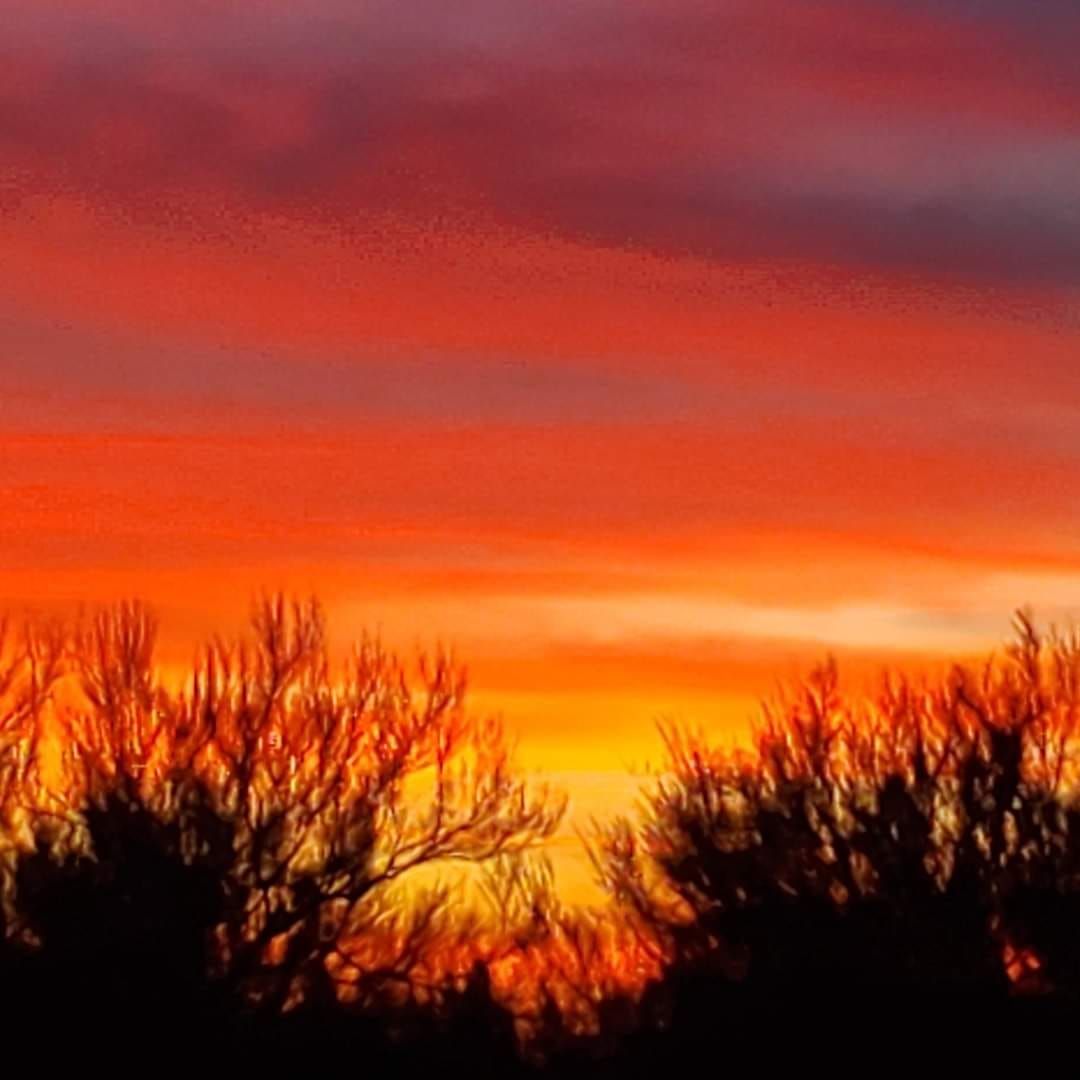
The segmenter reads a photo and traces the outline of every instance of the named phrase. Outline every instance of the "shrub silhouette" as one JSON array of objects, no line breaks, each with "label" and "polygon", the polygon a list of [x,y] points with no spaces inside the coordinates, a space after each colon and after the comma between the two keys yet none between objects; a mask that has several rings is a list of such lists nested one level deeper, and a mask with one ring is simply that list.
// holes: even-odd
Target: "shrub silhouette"
[{"label": "shrub silhouette", "polygon": [[733,1032],[752,1040],[766,1021],[818,1038],[843,1017],[853,1030],[879,1024],[897,1032],[925,1032],[947,1021],[955,1034],[962,1015],[1019,1016],[1018,993],[1039,991],[1074,1004],[1080,991],[1076,958],[1080,908],[1080,817],[1073,797],[1080,698],[1080,643],[1075,636],[1039,635],[1028,616],[1020,614],[1014,645],[979,669],[957,667],[935,684],[888,677],[873,701],[858,703],[841,697],[834,662],[818,668],[797,693],[768,708],[750,753],[717,751],[686,730],[667,728],[668,771],[648,796],[643,826],[622,820],[603,833],[597,858],[606,883],[628,918],[663,944],[667,973],[647,994],[645,1007],[682,1032],[683,1041],[710,1038],[722,1016]]},{"label": "shrub silhouette", "polygon": [[[666,727],[667,769],[646,796],[641,820],[619,819],[602,832],[592,854],[613,906],[589,913],[564,907],[545,862],[523,858],[559,824],[564,800],[515,774],[500,728],[464,711],[465,674],[447,654],[425,659],[413,673],[372,640],[361,641],[342,670],[329,662],[320,607],[272,597],[257,602],[247,640],[205,648],[182,689],[165,686],[154,667],[155,622],[139,605],[122,605],[67,633],[53,626],[0,629],[0,1003],[13,1028],[46,1016],[75,1055],[111,1036],[138,1069],[168,1057],[318,1074],[355,1061],[383,1076],[449,1068],[509,1075],[540,1066],[560,1076],[644,1075],[711,1062],[831,1053],[874,1034],[895,1055],[906,1041],[980,1030],[1020,1037],[1065,1029],[1080,1008],[1080,815],[1075,793],[1080,729],[1080,636],[1040,633],[1023,613],[1004,655],[921,682],[889,675],[868,700],[844,697],[832,661],[766,709],[749,750],[718,750],[689,730]],[[479,865],[493,918],[454,903],[455,894],[428,873],[450,860]]]},{"label": "shrub silhouette", "polygon": [[[563,802],[549,790],[528,785],[513,772],[499,725],[466,715],[464,673],[446,654],[421,661],[416,686],[400,662],[369,639],[356,648],[341,679],[331,675],[320,607],[274,597],[256,605],[249,642],[207,648],[185,690],[169,691],[158,680],[153,661],[154,621],[132,604],[101,615],[68,642],[54,635],[45,648],[31,632],[4,669],[9,697],[3,713],[8,915],[6,964],[19,970],[20,985],[8,994],[52,1013],[66,1029],[100,1033],[122,1017],[130,1039],[201,1038],[219,1047],[279,1055],[363,1046],[369,1061],[375,1044],[484,1015],[492,1032],[497,1024],[484,972],[474,968],[462,978],[426,974],[433,955],[471,928],[450,910],[451,891],[436,884],[404,890],[399,885],[448,860],[478,862],[522,852],[551,833],[562,815]],[[62,758],[50,765],[35,751],[46,695],[53,694]],[[66,673],[65,701],[57,694]]]}]

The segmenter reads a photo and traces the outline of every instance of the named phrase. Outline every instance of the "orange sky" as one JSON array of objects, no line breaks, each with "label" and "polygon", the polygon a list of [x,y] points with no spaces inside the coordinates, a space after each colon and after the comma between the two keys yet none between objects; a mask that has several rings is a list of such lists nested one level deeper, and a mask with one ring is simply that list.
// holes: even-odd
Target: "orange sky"
[{"label": "orange sky", "polygon": [[65,611],[135,593],[160,611],[166,661],[181,663],[201,635],[238,626],[256,588],[316,589],[341,640],[372,626],[403,647],[450,641],[470,664],[475,701],[505,713],[527,763],[567,776],[582,814],[610,807],[621,769],[657,756],[653,720],[672,714],[737,733],[760,695],[833,649],[858,680],[879,665],[981,651],[1001,640],[1012,607],[1029,602],[1047,619],[1080,613],[1080,228],[1075,179],[1080,171],[1080,16],[1070,2],[830,0],[807,7],[768,0],[546,4],[522,0],[417,5],[259,2],[209,7],[168,2],[17,0],[0,49],[0,597],[13,610]]}]

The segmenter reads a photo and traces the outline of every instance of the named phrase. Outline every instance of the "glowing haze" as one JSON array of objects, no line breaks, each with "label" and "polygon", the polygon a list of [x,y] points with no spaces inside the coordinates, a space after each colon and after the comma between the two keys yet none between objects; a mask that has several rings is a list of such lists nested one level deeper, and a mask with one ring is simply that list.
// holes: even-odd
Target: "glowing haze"
[{"label": "glowing haze", "polygon": [[[0,594],[7,607],[55,611],[137,593],[158,608],[173,662],[210,630],[235,628],[259,585],[318,591],[341,638],[372,626],[401,646],[451,641],[470,664],[475,701],[504,712],[528,761],[559,772],[615,773],[656,753],[651,721],[662,713],[737,728],[775,680],[834,650],[853,668],[979,650],[999,640],[1018,602],[1054,618],[1080,609],[1080,8],[1071,0],[668,0],[646,0],[182,3],[159,0],[7,0],[0,54]],[[577,785],[584,804],[607,802],[610,787]]]}]

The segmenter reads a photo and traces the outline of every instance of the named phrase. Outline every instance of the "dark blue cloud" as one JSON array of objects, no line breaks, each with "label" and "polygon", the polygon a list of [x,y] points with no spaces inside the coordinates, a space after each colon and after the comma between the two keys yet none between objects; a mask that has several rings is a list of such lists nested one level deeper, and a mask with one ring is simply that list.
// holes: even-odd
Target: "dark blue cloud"
[{"label": "dark blue cloud", "polygon": [[[1009,283],[1080,284],[1080,211],[1074,178],[1080,161],[1080,66],[1075,63],[1078,21],[1071,5],[945,0],[901,6],[890,0],[834,0],[806,9],[768,0],[727,5],[588,2],[556,7],[534,1],[349,5],[325,0],[321,4],[192,9],[165,3],[140,16],[41,13],[19,22],[0,53],[8,71],[0,87],[0,154],[21,166],[0,190],[0,209],[18,214],[21,195],[47,182],[119,206],[134,219],[163,218],[179,228],[213,228],[249,211],[321,217],[347,229],[388,208],[476,205],[518,224],[616,244],[730,257],[794,258]],[[182,214],[193,192],[214,193],[218,219],[187,221]],[[904,11],[921,13],[900,34],[883,18],[904,19]]]}]

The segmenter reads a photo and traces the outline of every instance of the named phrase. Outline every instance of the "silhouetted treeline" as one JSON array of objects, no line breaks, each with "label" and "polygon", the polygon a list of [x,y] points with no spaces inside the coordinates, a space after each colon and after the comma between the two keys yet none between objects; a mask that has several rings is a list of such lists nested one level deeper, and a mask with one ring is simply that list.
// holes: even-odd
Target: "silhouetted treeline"
[{"label": "silhouetted treeline", "polygon": [[[543,864],[527,857],[560,823],[563,798],[515,773],[499,726],[466,712],[464,671],[445,654],[408,668],[373,641],[362,641],[343,668],[329,662],[320,607],[273,597],[257,604],[247,640],[205,648],[182,688],[165,687],[154,663],[155,622],[140,606],[125,605],[73,630],[44,625],[0,633],[0,1004],[12,1032],[47,1026],[57,1037],[49,1052],[88,1060],[97,1052],[112,1071],[146,1071],[165,1059],[319,1075],[352,1067],[381,1076],[429,1068],[611,1076],[815,1057],[836,1071],[856,1071],[855,1049],[869,1040],[895,1057],[942,1039],[966,1055],[1048,1039],[1080,1020],[1080,805],[1075,801],[1080,723],[1080,638],[1039,632],[1025,615],[1003,655],[920,682],[889,674],[871,698],[843,697],[834,663],[823,665],[792,695],[769,706],[749,748],[721,751],[687,730],[666,728],[667,763],[638,812],[599,829],[591,852],[612,904],[601,912],[566,911]],[[474,864],[485,903],[438,882],[447,862]]]},{"label": "silhouetted treeline", "polygon": [[562,799],[514,774],[498,725],[473,719],[464,711],[464,673],[447,655],[423,660],[413,675],[375,642],[362,642],[342,671],[330,672],[320,607],[271,598],[256,606],[250,640],[206,648],[184,690],[170,691],[160,683],[153,660],[154,620],[136,605],[107,612],[72,634],[47,626],[4,637],[2,747],[5,940],[3,989],[8,1017],[44,1016],[78,1046],[92,1046],[104,1032],[122,1031],[127,1054],[189,1051],[308,1063],[353,1055],[369,1063],[425,1052],[442,1029],[455,1028],[438,1053],[513,1054],[513,1018],[493,1003],[481,949],[467,955],[471,967],[446,966],[479,927],[474,917],[452,910],[453,891],[430,880],[412,884],[427,866],[508,858],[548,836],[562,817]]},{"label": "silhouetted treeline", "polygon": [[1006,1050],[1035,1035],[1045,1040],[1080,1020],[1080,817],[1075,788],[1080,726],[1080,639],[1073,635],[1040,636],[1029,617],[1020,614],[1013,645],[978,669],[957,666],[937,682],[887,676],[871,700],[848,701],[840,694],[835,663],[818,668],[797,693],[768,707],[749,751],[719,752],[684,730],[666,731],[670,771],[649,794],[642,827],[619,821],[602,836],[598,863],[622,910],[665,948],[664,977],[647,990],[641,1009],[679,1033],[682,1050],[712,1044],[724,1023],[730,1045],[755,1050],[766,1030],[790,1052],[821,1053],[836,1039],[874,1038],[893,1055],[915,1042],[958,1044],[967,1056]]}]

